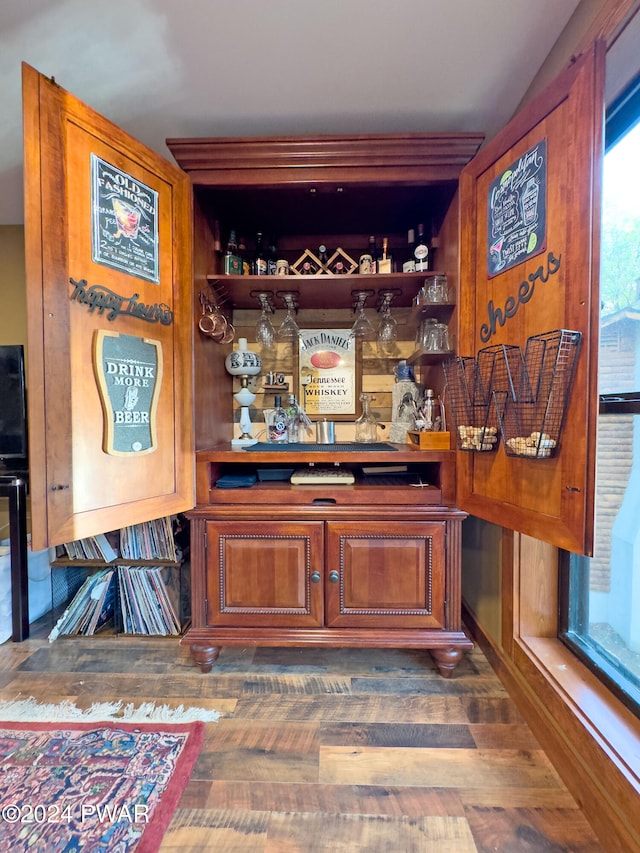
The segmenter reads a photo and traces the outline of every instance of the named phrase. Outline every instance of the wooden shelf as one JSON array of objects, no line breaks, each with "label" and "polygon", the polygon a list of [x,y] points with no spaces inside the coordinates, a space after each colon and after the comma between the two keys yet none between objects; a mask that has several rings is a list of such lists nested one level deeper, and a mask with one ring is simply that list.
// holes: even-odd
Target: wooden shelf
[{"label": "wooden shelf", "polygon": [[[284,303],[276,294],[286,292],[296,292],[299,307],[305,309],[325,309],[328,305],[337,309],[352,309],[354,302],[352,291],[369,290],[375,292],[367,300],[366,308],[377,307],[382,291],[391,289],[398,290],[391,307],[410,307],[423,284],[426,272],[414,273],[397,273],[366,275],[356,274],[336,276],[325,275],[303,276],[294,275],[284,276],[246,276],[208,275],[207,280],[213,288],[219,287],[233,308],[258,309],[259,301],[252,293],[260,291],[273,293],[275,308],[284,308]],[[428,271],[430,275],[443,273]]]},{"label": "wooden shelf", "polygon": [[439,352],[428,351],[422,348],[408,356],[406,360],[408,365],[415,365],[436,364],[455,355],[455,351],[452,350]]}]

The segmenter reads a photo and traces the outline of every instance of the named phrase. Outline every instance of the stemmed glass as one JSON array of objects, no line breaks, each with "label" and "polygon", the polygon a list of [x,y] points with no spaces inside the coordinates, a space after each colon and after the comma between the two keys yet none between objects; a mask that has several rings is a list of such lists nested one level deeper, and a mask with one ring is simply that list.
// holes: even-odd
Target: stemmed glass
[{"label": "stemmed glass", "polygon": [[254,294],[260,303],[261,309],[261,314],[256,323],[255,329],[256,341],[266,349],[271,350],[275,348],[276,338],[276,331],[272,323],[269,315],[274,311],[270,299],[271,293],[263,292],[259,292]]},{"label": "stemmed glass", "polygon": [[356,300],[354,307],[356,314],[355,320],[350,332],[350,337],[365,340],[374,340],[376,337],[376,332],[373,326],[365,314],[365,304],[368,297],[373,291],[357,291],[352,294]]},{"label": "stemmed glass", "polygon": [[278,295],[280,295],[284,302],[287,310],[284,318],[276,334],[277,340],[290,340],[297,339],[301,333],[295,319],[296,306],[294,293],[283,293]]},{"label": "stemmed glass", "polygon": [[392,291],[385,291],[381,293],[382,301],[380,308],[381,316],[377,332],[377,339],[380,350],[384,353],[390,352],[398,338],[397,327],[397,322],[391,314],[391,304],[396,294]]}]

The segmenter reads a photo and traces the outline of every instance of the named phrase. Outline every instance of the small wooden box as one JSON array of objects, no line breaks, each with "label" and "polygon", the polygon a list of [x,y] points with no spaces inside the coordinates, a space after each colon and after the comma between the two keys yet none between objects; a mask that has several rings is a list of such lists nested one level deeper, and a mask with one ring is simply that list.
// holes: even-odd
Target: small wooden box
[{"label": "small wooden box", "polygon": [[446,431],[417,431],[409,430],[407,433],[407,443],[416,447],[422,450],[450,450],[450,432]]}]

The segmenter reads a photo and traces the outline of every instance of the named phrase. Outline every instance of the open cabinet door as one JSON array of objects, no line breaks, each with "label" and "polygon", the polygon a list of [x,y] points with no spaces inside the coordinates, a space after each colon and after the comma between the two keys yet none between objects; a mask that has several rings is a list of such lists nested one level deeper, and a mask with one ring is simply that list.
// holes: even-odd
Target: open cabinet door
[{"label": "open cabinet door", "polygon": [[41,548],[189,509],[194,503],[192,352],[192,225],[190,180],[184,172],[148,149],[29,66],[23,64],[26,270],[27,274],[31,524],[33,548]]},{"label": "open cabinet door", "polygon": [[[480,518],[578,553],[592,554],[597,385],[600,195],[604,101],[604,45],[597,43],[589,53],[580,57],[471,161],[461,174],[461,290],[459,354],[477,358],[480,349],[491,357],[492,348],[519,347],[523,353],[530,338],[565,329],[582,333],[564,410],[565,416],[554,451],[536,458],[509,454],[512,448],[501,443],[494,452],[458,452],[458,505]],[[530,369],[528,389],[516,381],[515,388],[524,413],[525,399],[535,396],[538,378]],[[539,428],[519,425],[522,440],[544,431],[547,414],[543,405]],[[550,406],[557,402],[553,394],[546,396]],[[543,369],[554,369],[557,362],[549,361]]]}]

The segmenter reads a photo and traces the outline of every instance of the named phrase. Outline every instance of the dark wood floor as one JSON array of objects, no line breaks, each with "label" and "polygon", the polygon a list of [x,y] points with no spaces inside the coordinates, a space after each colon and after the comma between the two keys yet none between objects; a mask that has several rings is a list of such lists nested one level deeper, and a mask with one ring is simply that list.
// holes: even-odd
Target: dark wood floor
[{"label": "dark wood floor", "polygon": [[60,639],[49,645],[44,632],[36,630],[26,643],[0,645],[0,699],[31,696],[50,703],[68,698],[83,707],[100,700],[155,701],[218,709],[224,716],[216,723],[208,723],[204,747],[161,848],[162,853],[200,851],[251,853],[358,853],[563,853],[606,853],[479,649],[466,656],[450,681],[440,677],[427,653],[412,650],[312,649],[223,649],[212,673],[203,676],[177,640],[115,637]]}]

